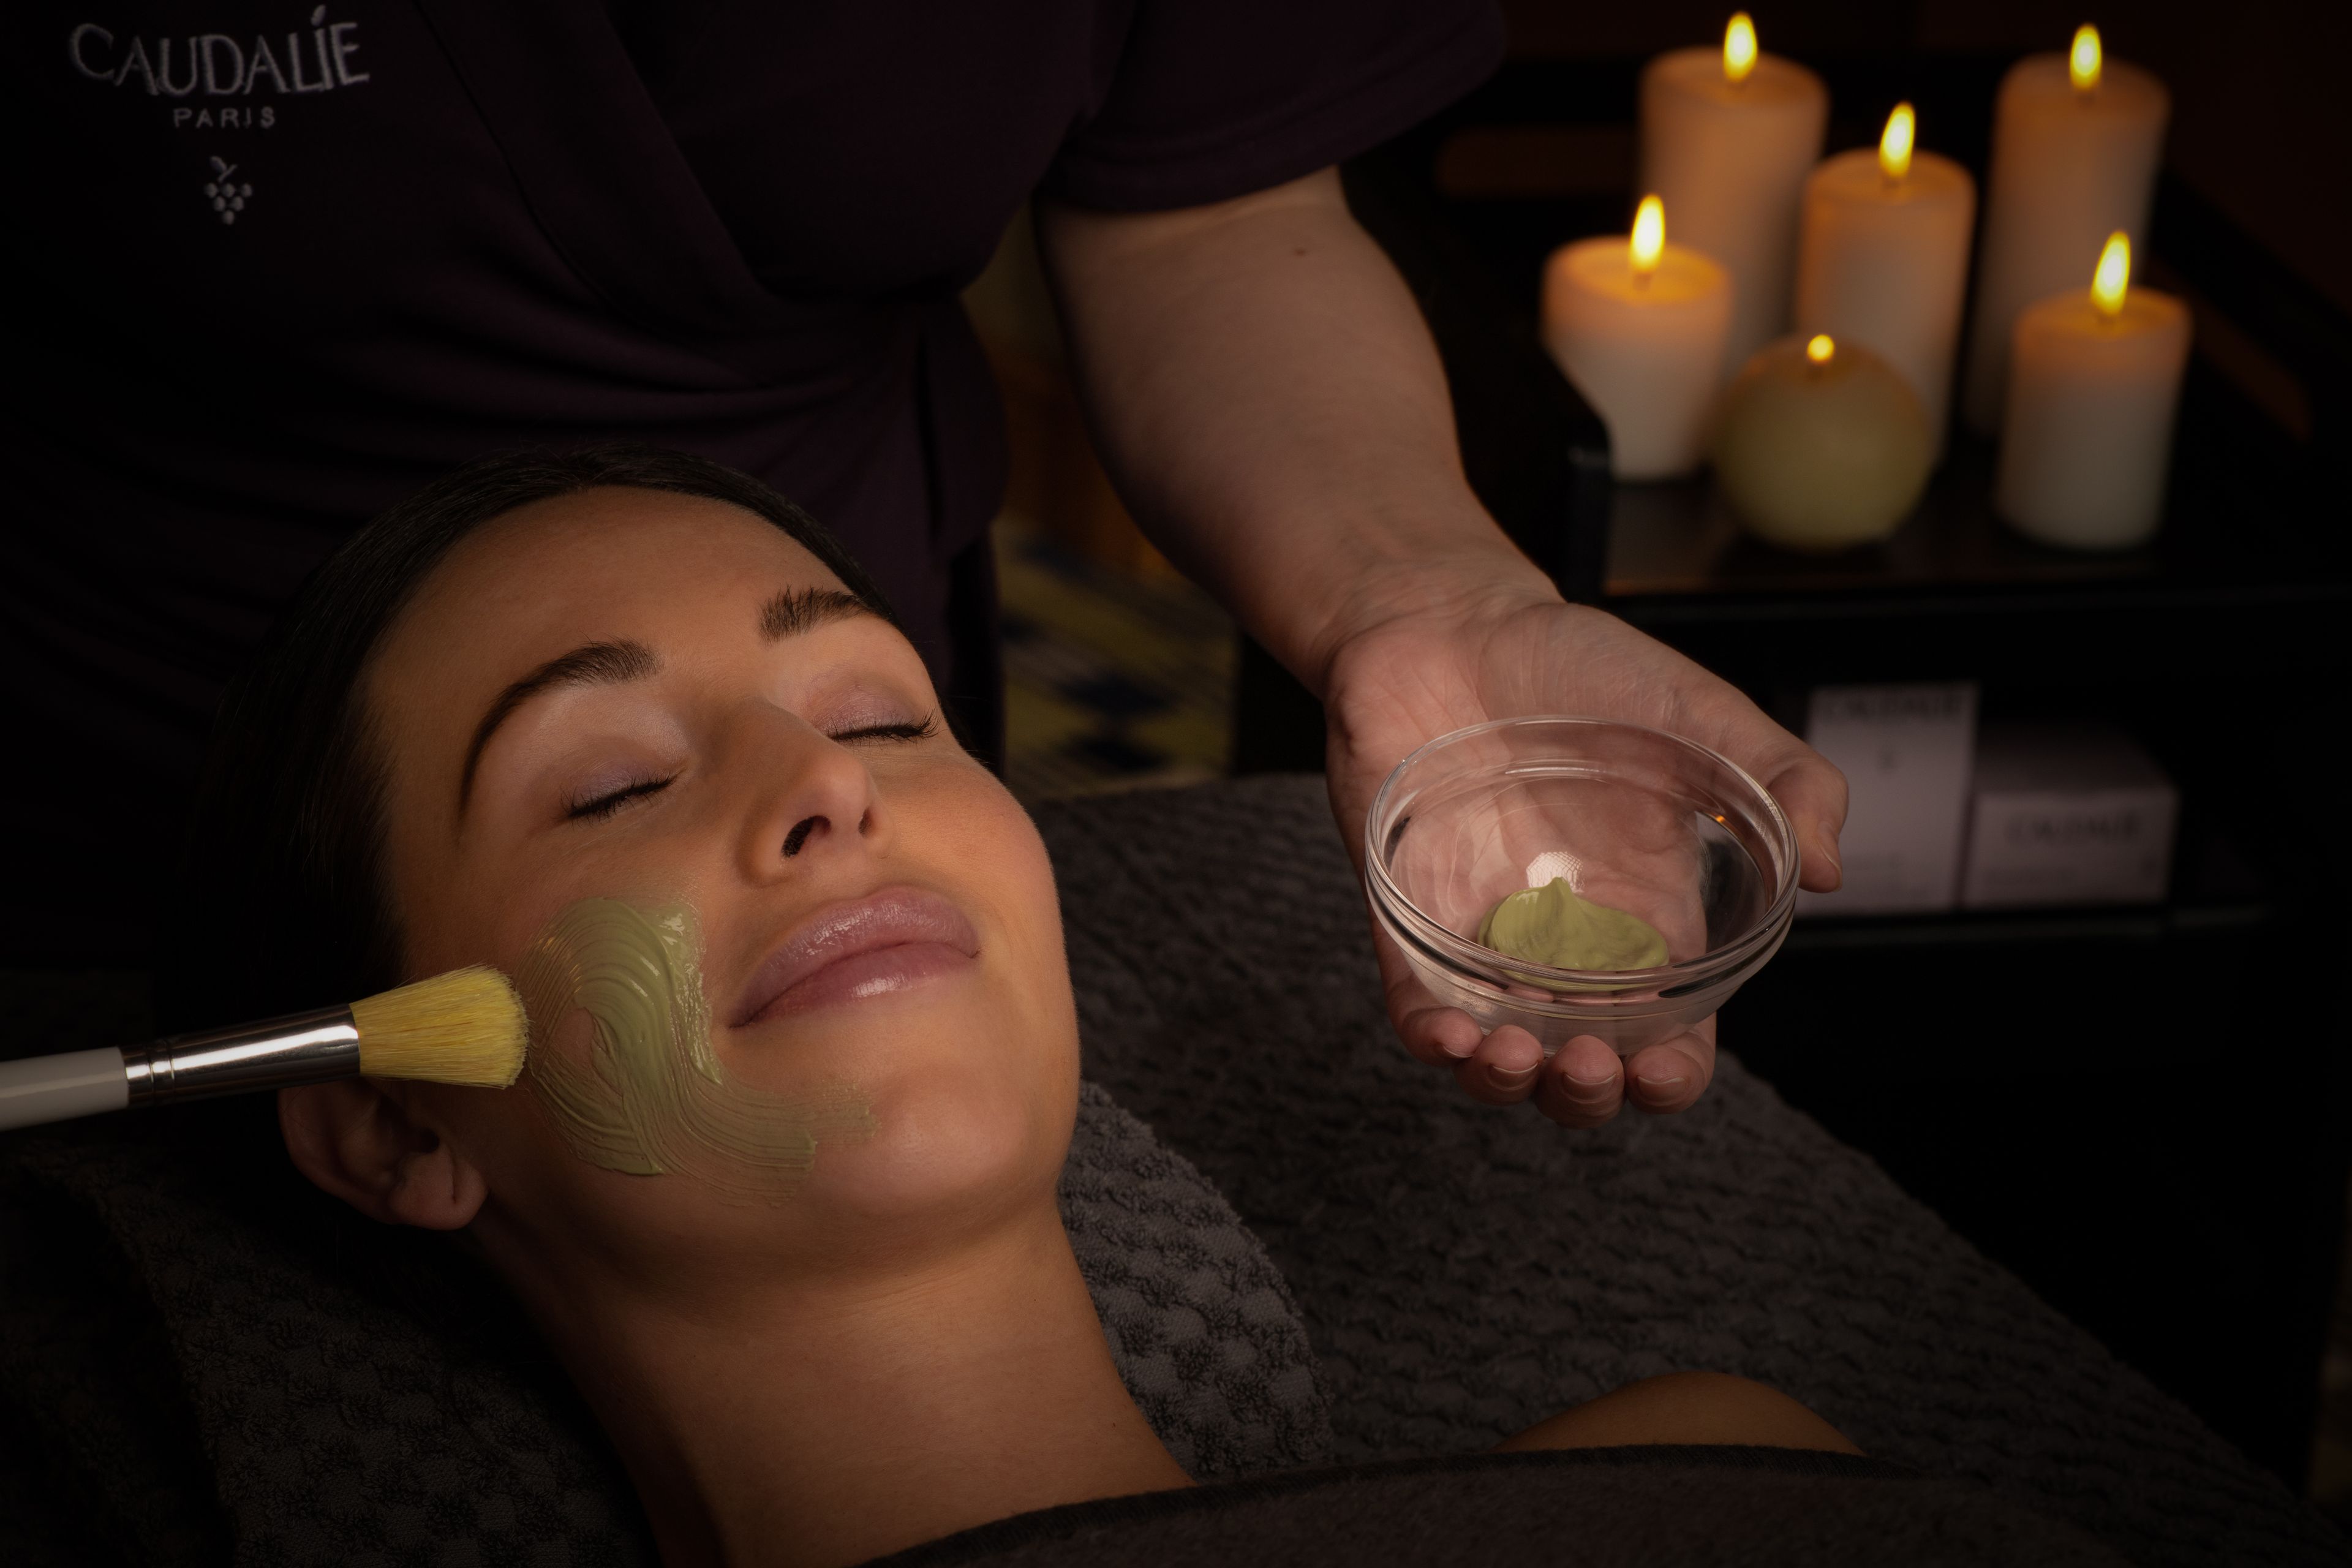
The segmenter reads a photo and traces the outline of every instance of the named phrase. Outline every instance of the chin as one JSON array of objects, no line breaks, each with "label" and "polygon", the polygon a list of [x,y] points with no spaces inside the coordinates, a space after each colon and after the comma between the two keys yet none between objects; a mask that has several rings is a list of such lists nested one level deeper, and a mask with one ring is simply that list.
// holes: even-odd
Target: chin
[{"label": "chin", "polygon": [[1035,1200],[1041,1189],[1049,1203],[1066,1154],[1076,1106],[1076,1051],[1061,1060],[1042,1059],[1032,1036],[1024,1049],[972,1051],[946,1061],[936,1049],[924,1060],[900,1060],[892,1070],[847,1073],[867,1096],[875,1131],[867,1137],[821,1146],[808,1194],[836,1214],[861,1224],[975,1223]]}]

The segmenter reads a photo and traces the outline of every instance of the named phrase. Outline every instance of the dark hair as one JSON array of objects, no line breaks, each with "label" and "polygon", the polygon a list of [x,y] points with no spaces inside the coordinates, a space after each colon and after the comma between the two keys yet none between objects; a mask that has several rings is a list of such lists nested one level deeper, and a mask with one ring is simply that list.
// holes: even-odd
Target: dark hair
[{"label": "dark hair", "polygon": [[362,679],[383,635],[452,548],[481,526],[529,503],[608,486],[668,491],[725,502],[768,521],[810,551],[862,602],[896,626],[897,618],[864,570],[819,523],[762,482],[707,458],[644,446],[611,445],[568,452],[532,451],[488,457],[442,479],[369,523],[312,573],[248,669],[229,687],[215,725],[183,858],[182,903],[193,915],[160,955],[157,1006],[168,1027],[199,1026],[352,1001],[399,984],[400,936],[381,882],[384,766],[360,695]]}]

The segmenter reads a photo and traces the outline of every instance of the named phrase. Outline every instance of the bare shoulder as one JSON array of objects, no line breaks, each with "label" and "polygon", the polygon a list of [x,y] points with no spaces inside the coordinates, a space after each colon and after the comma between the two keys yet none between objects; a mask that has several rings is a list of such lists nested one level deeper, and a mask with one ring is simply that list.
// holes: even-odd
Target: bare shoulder
[{"label": "bare shoulder", "polygon": [[1861,1450],[1830,1424],[1797,1400],[1761,1383],[1725,1373],[1689,1371],[1654,1377],[1625,1385],[1530,1427],[1497,1445],[1498,1452],[1647,1444],[1758,1445],[1860,1454]]}]

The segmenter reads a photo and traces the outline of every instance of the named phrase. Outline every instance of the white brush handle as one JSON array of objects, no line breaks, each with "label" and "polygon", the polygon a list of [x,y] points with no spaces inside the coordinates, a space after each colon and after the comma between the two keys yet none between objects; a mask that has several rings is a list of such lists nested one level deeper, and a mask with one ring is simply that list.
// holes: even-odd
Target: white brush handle
[{"label": "white brush handle", "polygon": [[328,1008],[234,1027],[169,1037],[139,1047],[95,1049],[0,1063],[0,1131],[124,1109],[308,1084],[353,1076],[362,1070],[359,1031],[349,1008]]},{"label": "white brush handle", "polygon": [[0,1063],[0,1130],[40,1124],[125,1109],[129,1096],[129,1081],[123,1052],[111,1047]]}]

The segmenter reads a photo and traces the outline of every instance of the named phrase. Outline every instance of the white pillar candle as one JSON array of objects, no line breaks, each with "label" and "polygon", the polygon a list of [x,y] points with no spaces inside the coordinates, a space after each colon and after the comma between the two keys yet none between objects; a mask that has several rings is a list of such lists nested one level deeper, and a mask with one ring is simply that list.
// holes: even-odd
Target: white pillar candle
[{"label": "white pillar candle", "polygon": [[1612,474],[1622,479],[1656,479],[1691,472],[1702,458],[1709,415],[1719,387],[1732,296],[1725,268],[1686,247],[1664,244],[1662,206],[1654,196],[1643,200],[1631,237],[1597,237],[1555,250],[1546,266],[1542,328],[1548,349],[1609,429]]},{"label": "white pillar candle", "polygon": [[1996,510],[2019,531],[2042,542],[2079,549],[2125,549],[2146,542],[2160,521],[2172,432],[2190,339],[2190,316],[2180,300],[2150,289],[2127,288],[2129,241],[2119,231],[2103,251],[2093,287],[2066,291],[2028,306],[2013,324],[2011,375],[1995,492]]},{"label": "white pillar candle", "polygon": [[1914,115],[1906,103],[1892,114],[1879,149],[1840,153],[1819,165],[1806,181],[1794,309],[1796,331],[1872,350],[1902,375],[1918,399],[1937,459],[1942,452],[1965,289],[1974,203],[1974,181],[1957,163],[1913,149]]},{"label": "white pillar candle", "polygon": [[2005,76],[1997,101],[1984,228],[1963,406],[1970,426],[1988,437],[2000,430],[2011,333],[2019,313],[2030,303],[2079,284],[2109,234],[2119,229],[2142,247],[2168,110],[2168,93],[2155,77],[2125,62],[2103,60],[2095,28],[2080,28],[2070,53],[2031,56]]},{"label": "white pillar candle", "polygon": [[1801,188],[1821,153],[1829,104],[1821,79],[1788,59],[1758,53],[1745,13],[1735,16],[1723,50],[1697,47],[1654,58],[1642,72],[1640,100],[1641,189],[1659,195],[1675,218],[1678,241],[1716,259],[1729,271],[1734,294],[1725,366],[1727,377],[1764,344],[1787,331]]}]

